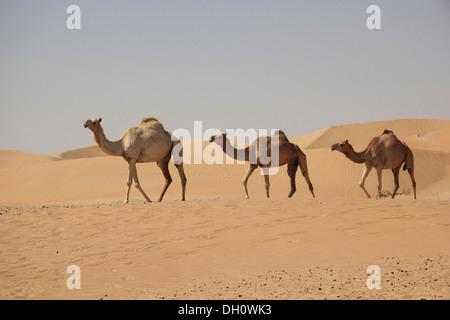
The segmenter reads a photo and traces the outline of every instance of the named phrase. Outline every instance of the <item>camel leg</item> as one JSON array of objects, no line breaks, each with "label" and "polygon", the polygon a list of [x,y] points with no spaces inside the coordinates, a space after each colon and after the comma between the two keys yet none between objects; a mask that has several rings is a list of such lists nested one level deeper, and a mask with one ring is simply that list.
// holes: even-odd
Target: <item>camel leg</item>
[{"label": "camel leg", "polygon": [[408,172],[411,178],[412,183],[413,187],[414,195],[414,199],[416,199],[416,182],[414,176],[414,168],[408,168]]},{"label": "camel leg", "polygon": [[141,188],[137,173],[136,164],[136,160],[131,160],[130,163],[131,173],[132,171],[134,182],[135,182],[135,186],[141,193],[144,197],[147,202],[151,202],[151,201],[145,193],[143,189]]},{"label": "camel leg", "polygon": [[291,181],[291,188],[290,192],[288,196],[290,198],[296,191],[296,186],[295,179],[298,166],[298,162],[297,160],[289,163],[288,164],[287,172],[289,177]]},{"label": "camel leg", "polygon": [[[170,154],[174,156],[173,160],[174,164],[178,171],[181,180],[182,188],[182,201],[185,201],[185,192],[187,179],[184,172],[183,161],[183,146],[181,141],[176,141],[178,142],[174,142],[174,144]],[[177,150],[179,154],[174,154]],[[179,143],[180,145],[181,148],[178,148]]]},{"label": "camel leg", "polygon": [[158,202],[161,202],[164,196],[164,195],[172,181],[172,179],[168,168],[168,164],[170,159],[170,153],[165,157],[157,162],[157,164],[161,169],[165,179],[165,184],[159,199]]},{"label": "camel leg", "polygon": [[125,204],[129,202],[129,197],[131,186],[133,181],[133,177],[132,170],[130,164],[129,165],[129,175],[127,183],[127,189],[126,196],[124,202]]},{"label": "camel leg", "polygon": [[393,169],[392,170],[394,177],[394,181],[395,185],[394,190],[392,196],[392,198],[393,200],[399,188],[399,173],[401,166],[398,167]]},{"label": "camel leg", "polygon": [[247,186],[247,183],[250,176],[254,171],[257,167],[256,165],[250,165],[246,174],[243,180],[243,182],[245,190],[245,198],[249,198]]},{"label": "camel leg", "polygon": [[187,179],[184,172],[183,163],[179,163],[181,164],[175,164],[176,167],[179,173],[181,179],[182,187],[182,201],[185,201],[185,191]]},{"label": "camel leg", "polygon": [[371,198],[370,195],[365,188],[364,184],[366,179],[372,168],[366,165],[365,168],[364,172],[359,184],[360,186],[363,190],[368,198]]},{"label": "camel leg", "polygon": [[377,174],[378,182],[377,186],[378,190],[378,198],[382,198],[383,196],[381,192],[382,186],[382,169],[383,168],[379,167],[377,169]]},{"label": "camel leg", "polygon": [[265,181],[266,195],[268,199],[270,197],[269,192],[270,186],[269,175],[267,174],[268,175],[264,175]]},{"label": "camel leg", "polygon": [[408,172],[410,176],[412,182],[414,194],[414,199],[416,199],[416,182],[414,176],[414,159],[412,151],[408,147],[407,152],[405,162],[403,169],[403,170],[408,169]]},{"label": "camel leg", "polygon": [[299,152],[299,157],[298,155],[299,162],[299,166],[302,173],[309,187],[310,192],[311,192],[313,197],[315,198],[315,196],[313,186],[310,180],[308,172],[306,155],[298,148]]}]

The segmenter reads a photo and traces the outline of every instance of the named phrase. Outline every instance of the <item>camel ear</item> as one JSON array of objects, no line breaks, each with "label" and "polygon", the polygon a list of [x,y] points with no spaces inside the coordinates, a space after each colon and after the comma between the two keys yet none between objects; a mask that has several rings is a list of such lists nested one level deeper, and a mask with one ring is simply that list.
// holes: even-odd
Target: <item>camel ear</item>
[{"label": "camel ear", "polygon": [[99,124],[102,120],[102,118],[99,118],[98,121]]},{"label": "camel ear", "polygon": [[345,140],[345,144],[348,144],[348,140]]}]

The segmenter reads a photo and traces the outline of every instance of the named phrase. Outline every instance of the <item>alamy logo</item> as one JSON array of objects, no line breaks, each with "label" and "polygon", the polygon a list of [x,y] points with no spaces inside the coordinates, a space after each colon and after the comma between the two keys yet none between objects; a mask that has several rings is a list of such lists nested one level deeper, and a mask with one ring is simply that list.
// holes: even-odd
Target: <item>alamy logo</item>
[{"label": "alamy logo", "polygon": [[72,265],[67,268],[66,273],[71,274],[67,280],[66,285],[69,290],[77,289],[81,289],[81,271],[79,266],[75,265]]},{"label": "alamy logo", "polygon": [[368,277],[366,283],[367,288],[370,290],[377,289],[381,289],[381,271],[378,265],[370,265],[367,269],[367,273]]},{"label": "alamy logo", "polygon": [[367,18],[366,25],[369,30],[377,30],[381,29],[381,10],[379,6],[375,5],[371,5],[367,8],[366,13],[368,14],[372,14]]},{"label": "alamy logo", "polygon": [[79,6],[75,5],[69,5],[71,6],[67,7],[66,13],[71,15],[67,18],[66,25],[69,30],[77,30],[81,29],[81,10]]},{"label": "alamy logo", "polygon": [[[203,131],[202,121],[194,121],[194,133],[193,138],[187,129],[180,128],[173,131],[172,136],[172,141],[186,141],[187,143],[176,144],[172,151],[172,159],[175,164],[183,163],[188,164],[224,164],[223,152],[226,155],[225,164],[242,164],[247,163],[260,166],[262,175],[273,175],[278,172],[279,160],[279,140],[281,132],[277,129],[265,130],[267,129],[249,129],[245,131],[242,129],[227,129],[225,134],[218,129],[212,128]],[[202,141],[206,141],[211,142],[203,148]],[[236,147],[240,142],[244,146]]]}]

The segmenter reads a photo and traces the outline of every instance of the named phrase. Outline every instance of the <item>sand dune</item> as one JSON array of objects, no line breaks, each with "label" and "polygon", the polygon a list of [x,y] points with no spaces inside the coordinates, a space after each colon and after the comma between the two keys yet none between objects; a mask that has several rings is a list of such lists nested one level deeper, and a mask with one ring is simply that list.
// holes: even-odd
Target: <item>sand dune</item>
[{"label": "sand dune", "polygon": [[27,152],[11,150],[0,150],[0,168],[14,167],[31,164],[36,164],[46,162],[50,162],[60,160],[56,157],[39,154]]},{"label": "sand dune", "polygon": [[89,158],[94,157],[102,157],[109,156],[103,152],[98,146],[89,146],[91,147],[82,148],[63,152],[53,155],[53,157],[66,160],[71,159]]},{"label": "sand dune", "polygon": [[439,151],[446,152],[450,152],[450,129],[446,128],[445,129],[432,131],[407,137],[404,141],[415,148],[429,150]]},{"label": "sand dune", "polygon": [[[77,299],[163,299],[195,298],[202,299],[297,299],[302,298],[361,299],[449,299],[448,283],[450,174],[450,121],[407,119],[331,127],[291,140],[299,144],[307,155],[310,177],[315,189],[316,199],[312,197],[301,174],[296,174],[297,193],[288,200],[289,182],[285,166],[271,179],[271,199],[265,199],[264,177],[255,171],[248,184],[251,199],[243,199],[242,180],[248,165],[186,164],[187,187],[186,202],[181,202],[181,184],[176,169],[170,165],[173,181],[162,203],[145,204],[139,192],[133,188],[128,206],[121,204],[126,192],[127,166],[122,158],[103,155],[98,147],[89,147],[48,156],[15,151],[0,151],[0,233],[3,237],[0,252],[0,299],[62,298]],[[348,160],[341,153],[331,152],[330,145],[341,139],[347,139],[358,149],[363,149],[372,137],[381,134],[384,129],[392,130],[413,149],[418,199],[414,200],[411,194],[411,182],[406,172],[400,172],[400,193],[396,199],[367,199],[358,184],[364,167]],[[138,171],[142,186],[152,200],[156,200],[165,182],[157,164],[138,164]],[[383,290],[371,291],[365,287],[365,268],[373,263],[381,266],[383,273]],[[82,291],[70,291],[65,286],[67,265],[79,264],[84,274]],[[393,174],[386,170],[383,174],[383,193],[393,190]],[[365,183],[370,194],[376,196],[376,175],[373,171]],[[203,149],[209,144],[201,141]]]},{"label": "sand dune", "polygon": [[[328,197],[354,197],[363,199],[365,195],[359,188],[358,183],[363,171],[363,167],[348,160],[340,153],[330,151],[331,144],[342,138],[348,138],[355,148],[362,150],[374,135],[378,135],[386,128],[392,129],[401,139],[406,140],[413,149],[415,157],[415,173],[418,186],[418,195],[423,199],[434,198],[434,194],[425,189],[446,178],[445,172],[450,165],[449,136],[445,134],[449,129],[450,121],[426,120],[415,120],[398,120],[339,126],[324,129],[309,135],[290,139],[302,147],[308,158],[309,172],[318,198],[324,199]],[[126,186],[127,166],[122,158],[107,156],[97,147],[87,147],[50,156],[31,154],[14,151],[3,151],[0,155],[0,170],[4,182],[0,187],[0,204],[53,204],[71,202],[122,200]],[[191,198],[212,199],[219,197],[239,197],[243,195],[242,179],[247,169],[247,164],[224,165],[186,164],[185,170],[189,180],[187,192]],[[156,199],[165,183],[159,168],[154,164],[139,164],[138,169],[142,185],[152,199]],[[289,190],[289,180],[285,172],[286,168],[282,167],[277,175],[271,177],[271,193],[273,197],[285,197]],[[252,196],[264,198],[264,178],[257,172],[249,180],[249,189]],[[174,181],[165,198],[171,200],[178,199],[180,194],[180,183],[177,171],[171,165],[170,170]],[[411,183],[408,174],[402,171],[400,175],[400,193],[408,194],[411,190]],[[296,197],[310,197],[309,192],[302,176],[298,174],[296,179],[298,188]],[[391,171],[383,171],[383,189],[387,192],[393,190],[393,179]],[[376,174],[372,173],[366,183],[369,193],[376,194]],[[185,142],[185,159],[190,158],[194,162],[193,148],[190,155],[187,149],[188,143],[193,147],[194,142]],[[131,197],[140,199],[140,193],[132,191]],[[441,190],[440,198],[444,197],[450,190]],[[208,141],[201,142],[203,149],[208,146]],[[58,159],[67,159],[63,161],[54,161]]]},{"label": "sand dune", "polygon": [[[14,167],[1,168],[0,173],[4,182],[0,186],[0,203],[10,205],[35,204],[82,203],[86,201],[106,201],[123,200],[125,192],[128,168],[122,158],[102,157],[30,164]],[[310,175],[317,198],[324,199],[331,197],[366,198],[358,184],[363,171],[363,166],[350,162],[341,154],[324,149],[306,150]],[[185,171],[189,181],[187,193],[191,199],[210,199],[228,197],[240,198],[244,195],[242,181],[247,169],[247,165],[185,165]],[[435,196],[426,189],[448,177],[444,174],[450,165],[450,153],[413,149],[416,161],[416,179],[418,186],[418,198],[426,199]],[[138,170],[142,186],[153,200],[157,198],[164,184],[164,180],[159,168],[154,164],[140,164]],[[280,168],[279,173],[271,178],[271,196],[277,198],[285,198],[289,191],[289,181],[285,168]],[[251,197],[265,198],[263,175],[256,171],[249,181],[248,187]],[[176,170],[172,165],[169,169],[174,180],[166,195],[166,199],[171,200],[179,199],[181,193],[180,180]],[[308,198],[310,195],[305,181],[299,172],[296,179],[297,185],[296,197]],[[409,175],[403,170],[400,175],[400,193],[410,193],[412,189]],[[392,191],[394,186],[392,172],[383,171],[383,191]],[[372,173],[365,182],[369,193],[376,195],[376,174]],[[132,198],[141,200],[141,194],[133,188],[131,195]],[[441,190],[441,196],[450,190]]]},{"label": "sand dune", "polygon": [[[414,142],[418,144],[412,143],[411,147],[418,148],[427,144],[434,146],[433,150],[442,151],[447,151],[450,137],[445,138],[445,131],[450,129],[450,120],[403,119],[398,120],[394,120],[336,126],[323,129],[319,131],[321,134],[311,140],[306,136],[298,138],[299,143],[302,148],[309,149],[330,148],[332,144],[344,139],[348,139],[351,144],[357,149],[362,149],[366,147],[372,137],[379,136],[385,129],[392,130],[402,140],[406,142]],[[428,141],[428,134],[438,131],[440,136],[444,135],[443,137],[431,144]]]}]

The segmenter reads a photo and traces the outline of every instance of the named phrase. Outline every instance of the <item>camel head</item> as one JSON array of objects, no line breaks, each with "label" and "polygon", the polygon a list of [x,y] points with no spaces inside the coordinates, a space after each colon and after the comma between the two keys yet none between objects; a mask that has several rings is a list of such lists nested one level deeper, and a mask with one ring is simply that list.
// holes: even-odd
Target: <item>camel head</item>
[{"label": "camel head", "polygon": [[93,131],[99,127],[100,127],[100,123],[102,120],[102,118],[98,118],[100,119],[90,119],[86,121],[85,120],[84,127],[87,128],[88,128]]},{"label": "camel head", "polygon": [[337,151],[341,152],[345,152],[345,151],[350,149],[351,147],[351,146],[348,142],[348,140],[342,140],[340,143],[336,143],[331,146],[331,151],[337,150]]},{"label": "camel head", "polygon": [[221,134],[220,134],[213,136],[210,137],[209,142],[211,143],[213,142],[219,145],[219,146],[223,146],[223,144],[226,139],[227,133],[223,133]]}]

